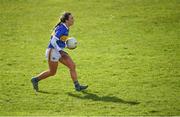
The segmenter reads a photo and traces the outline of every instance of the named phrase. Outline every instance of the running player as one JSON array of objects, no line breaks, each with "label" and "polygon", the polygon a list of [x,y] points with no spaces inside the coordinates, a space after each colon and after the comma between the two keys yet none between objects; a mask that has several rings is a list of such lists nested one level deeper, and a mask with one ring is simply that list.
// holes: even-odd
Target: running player
[{"label": "running player", "polygon": [[58,65],[58,61],[59,62],[63,64],[69,68],[70,73],[72,80],[73,80],[76,91],[80,91],[85,89],[89,86],[83,86],[79,84],[77,77],[76,67],[75,64],[71,58],[68,54],[68,53],[64,51],[64,49],[66,46],[66,40],[68,39],[69,27],[73,25],[74,21],[72,14],[68,12],[64,12],[60,18],[60,22],[56,25],[52,34],[50,40],[48,47],[46,51],[46,57],[48,61],[49,69],[32,78],[31,80],[34,90],[36,91],[40,90],[38,89],[38,85],[39,81],[40,81],[51,76],[54,76],[56,73]]}]

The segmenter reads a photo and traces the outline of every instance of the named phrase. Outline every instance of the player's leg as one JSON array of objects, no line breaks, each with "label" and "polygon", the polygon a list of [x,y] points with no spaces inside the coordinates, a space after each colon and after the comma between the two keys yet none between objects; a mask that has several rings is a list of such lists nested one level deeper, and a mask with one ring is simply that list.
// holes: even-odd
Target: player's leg
[{"label": "player's leg", "polygon": [[76,81],[77,79],[76,67],[75,64],[70,57],[66,52],[62,51],[61,54],[62,57],[59,59],[60,62],[69,68],[70,74],[73,81]]},{"label": "player's leg", "polygon": [[79,91],[86,89],[88,86],[81,86],[78,81],[77,78],[76,66],[72,59],[71,58],[66,52],[62,51],[60,52],[62,57],[59,59],[60,62],[69,68],[70,74],[75,86],[76,90]]},{"label": "player's leg", "polygon": [[58,62],[48,61],[49,67],[49,69],[41,73],[37,76],[38,80],[39,81],[46,78],[50,76],[54,76],[56,73],[58,65]]},{"label": "player's leg", "polygon": [[[38,83],[39,81],[49,77],[55,75],[57,70],[58,65],[58,61],[59,57],[56,57],[54,53],[54,50],[50,49],[49,49],[47,53],[48,59],[48,61],[49,69],[41,73],[37,76],[32,78],[31,81],[33,85],[33,87],[37,92],[38,90]],[[52,60],[53,56],[54,57],[58,58],[56,60]]]}]

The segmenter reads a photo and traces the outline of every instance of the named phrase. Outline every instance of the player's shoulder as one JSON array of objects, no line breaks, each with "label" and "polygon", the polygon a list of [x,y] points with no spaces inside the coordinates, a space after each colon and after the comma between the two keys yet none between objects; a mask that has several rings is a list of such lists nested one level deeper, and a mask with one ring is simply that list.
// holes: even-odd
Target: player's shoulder
[{"label": "player's shoulder", "polygon": [[68,29],[63,25],[65,24],[60,24],[56,27],[55,32],[55,36],[58,37],[62,37],[60,36],[64,35],[68,36],[68,31],[69,33]]},{"label": "player's shoulder", "polygon": [[61,23],[57,28],[57,30],[60,30],[67,31],[67,29],[64,25],[64,24]]}]

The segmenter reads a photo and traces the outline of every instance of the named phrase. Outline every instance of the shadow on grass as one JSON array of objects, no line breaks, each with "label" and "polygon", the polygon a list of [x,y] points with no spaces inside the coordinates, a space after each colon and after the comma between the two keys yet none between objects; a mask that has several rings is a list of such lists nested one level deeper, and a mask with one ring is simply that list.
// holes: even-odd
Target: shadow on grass
[{"label": "shadow on grass", "polygon": [[40,90],[39,89],[38,93],[49,94],[58,95],[60,93],[56,92],[51,92]]},{"label": "shadow on grass", "polygon": [[141,102],[134,101],[130,101],[124,100],[115,96],[98,96],[97,94],[89,93],[86,91],[81,92],[85,95],[83,96],[81,96],[77,94],[69,93],[71,92],[67,93],[69,96],[70,96],[81,99],[85,99],[90,100],[88,99],[95,101],[111,102],[118,103],[128,104],[132,105],[136,105],[140,103]]}]

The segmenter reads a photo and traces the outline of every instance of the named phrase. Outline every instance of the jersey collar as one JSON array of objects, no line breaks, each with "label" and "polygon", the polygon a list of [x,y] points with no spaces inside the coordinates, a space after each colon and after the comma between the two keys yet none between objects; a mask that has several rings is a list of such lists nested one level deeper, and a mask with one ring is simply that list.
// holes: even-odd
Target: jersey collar
[{"label": "jersey collar", "polygon": [[68,28],[65,23],[62,23],[66,28],[68,31]]}]

